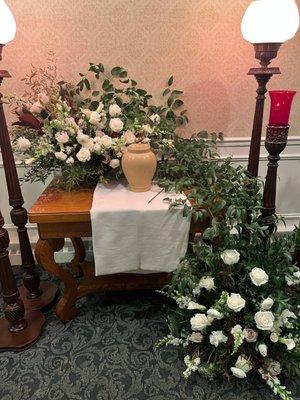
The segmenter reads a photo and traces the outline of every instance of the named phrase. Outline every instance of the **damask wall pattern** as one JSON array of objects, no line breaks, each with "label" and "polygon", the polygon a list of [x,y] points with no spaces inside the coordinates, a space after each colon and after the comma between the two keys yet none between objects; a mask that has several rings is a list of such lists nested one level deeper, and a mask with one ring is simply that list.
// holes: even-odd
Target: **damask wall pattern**
[{"label": "damask wall pattern", "polygon": [[[249,68],[257,65],[252,46],[243,40],[240,31],[240,24],[244,11],[251,0],[47,0],[7,0],[7,4],[11,7],[17,22],[17,34],[15,40],[5,48],[1,68],[9,70],[13,78],[2,85],[4,92],[22,94],[24,89],[21,79],[30,68],[30,64],[45,65],[49,51],[55,51],[60,76],[66,79],[76,80],[78,71],[85,71],[90,61],[101,62],[108,66],[123,65],[138,82],[157,97],[167,78],[173,73],[177,88],[184,90],[184,99],[189,110],[190,124],[183,132],[187,135],[197,130],[205,129],[225,132],[228,137],[250,136],[253,116],[256,85],[254,78],[247,75]],[[283,74],[273,78],[269,87],[275,89],[294,89],[300,91],[300,32],[296,37],[281,48],[278,58],[272,63],[281,68]],[[291,134],[298,135],[300,128],[300,93],[294,104],[291,123]],[[266,118],[268,113],[268,102],[266,108]],[[9,114],[9,121],[13,120]]]}]

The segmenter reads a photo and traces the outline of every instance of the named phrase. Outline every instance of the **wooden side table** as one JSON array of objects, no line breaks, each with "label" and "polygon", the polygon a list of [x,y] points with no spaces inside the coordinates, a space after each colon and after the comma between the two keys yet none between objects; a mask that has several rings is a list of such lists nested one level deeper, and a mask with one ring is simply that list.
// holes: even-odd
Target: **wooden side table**
[{"label": "wooden side table", "polygon": [[[92,203],[94,188],[83,188],[76,191],[69,192],[55,188],[51,183],[30,210],[28,215],[31,223],[36,223],[38,227],[39,239],[35,250],[35,254],[39,265],[64,283],[64,292],[56,307],[56,315],[64,322],[72,320],[79,312],[75,304],[76,300],[91,293],[97,292],[131,290],[157,289],[163,287],[170,279],[170,273],[136,274],[129,274],[123,273],[96,277],[93,264],[85,260],[85,250],[82,237],[92,237],[90,211]],[[62,249],[66,238],[70,238],[75,252],[74,258],[66,268],[56,262],[53,254]]]}]

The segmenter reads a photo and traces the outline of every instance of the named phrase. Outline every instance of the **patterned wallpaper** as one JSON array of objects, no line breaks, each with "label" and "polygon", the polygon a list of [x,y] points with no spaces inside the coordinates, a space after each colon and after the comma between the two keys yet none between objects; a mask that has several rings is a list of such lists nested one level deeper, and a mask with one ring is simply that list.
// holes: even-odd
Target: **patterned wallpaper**
[{"label": "patterned wallpaper", "polygon": [[[4,84],[4,91],[20,94],[24,91],[21,79],[29,69],[31,64],[45,64],[49,50],[55,52],[60,75],[66,79],[77,79],[77,72],[85,70],[89,61],[100,62],[110,66],[120,65],[125,67],[142,85],[156,96],[160,95],[160,89],[171,74],[175,76],[176,88],[184,90],[190,118],[190,126],[185,129],[186,134],[200,129],[221,130],[228,136],[249,136],[251,132],[256,85],[253,77],[246,76],[249,68],[256,65],[252,46],[243,40],[240,31],[240,21],[250,0],[47,0],[6,0],[17,20],[17,35],[14,41],[4,49],[4,57],[1,67],[9,70],[14,78]],[[297,37],[283,46],[277,59],[273,64],[281,67],[283,74],[272,79],[270,87],[278,89],[294,89],[299,91],[298,98],[294,105],[291,134],[298,134],[300,127],[300,32]]]}]

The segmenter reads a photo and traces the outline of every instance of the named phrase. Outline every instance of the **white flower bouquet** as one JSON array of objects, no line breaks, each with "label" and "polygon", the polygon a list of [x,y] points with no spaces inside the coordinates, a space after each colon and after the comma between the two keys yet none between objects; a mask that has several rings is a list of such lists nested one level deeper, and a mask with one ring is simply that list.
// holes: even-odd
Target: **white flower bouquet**
[{"label": "white flower bouquet", "polygon": [[139,87],[136,81],[128,77],[127,71],[120,67],[115,67],[107,72],[101,63],[95,64],[91,63],[87,74],[80,74],[80,82],[76,85],[63,81],[57,82],[57,73],[55,64],[51,63],[47,68],[33,68],[31,73],[23,80],[29,89],[22,98],[10,96],[8,100],[14,107],[18,120],[13,126],[13,143],[15,151],[22,154],[28,169],[24,179],[32,181],[45,180],[52,172],[59,171],[62,176],[61,184],[69,189],[97,180],[106,181],[111,176],[117,176],[122,173],[120,160],[127,146],[137,141],[149,141],[156,152],[162,152],[172,145],[176,127],[184,124],[188,121],[185,110],[180,111],[184,102],[180,99],[182,92],[178,90],[172,90],[173,77],[169,78],[167,86],[163,92],[163,105],[150,104],[151,95]]}]

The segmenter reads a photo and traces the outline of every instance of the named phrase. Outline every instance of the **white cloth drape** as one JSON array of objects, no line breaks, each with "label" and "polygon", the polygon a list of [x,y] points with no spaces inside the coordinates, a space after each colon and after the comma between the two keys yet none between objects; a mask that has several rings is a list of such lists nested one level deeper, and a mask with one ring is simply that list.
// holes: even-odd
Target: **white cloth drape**
[{"label": "white cloth drape", "polygon": [[163,200],[167,197],[179,198],[180,195],[161,193],[153,200],[148,203],[161,189],[153,185],[150,191],[142,193],[131,192],[122,183],[114,183],[104,186],[100,184],[95,188],[91,212],[93,249],[95,264],[95,275],[103,275],[124,272],[138,272],[143,273],[152,272],[170,272],[178,266],[180,259],[184,256],[187,249],[190,224],[190,219],[182,216],[182,208],[169,209],[169,203]]}]

